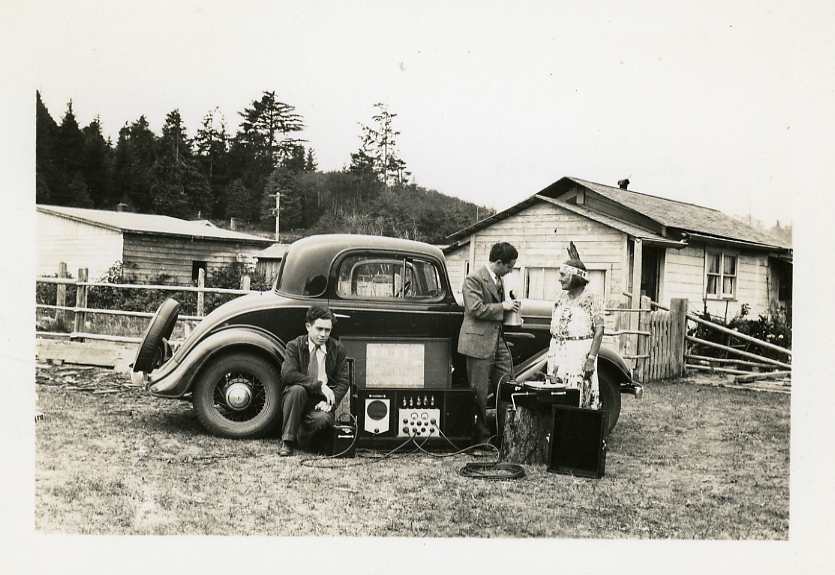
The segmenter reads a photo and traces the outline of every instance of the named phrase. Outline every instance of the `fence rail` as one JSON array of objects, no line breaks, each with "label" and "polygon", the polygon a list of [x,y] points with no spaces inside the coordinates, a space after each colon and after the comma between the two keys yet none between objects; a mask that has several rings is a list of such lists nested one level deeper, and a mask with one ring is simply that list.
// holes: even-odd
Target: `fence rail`
[{"label": "fence rail", "polygon": [[[732,337],[785,355],[790,360],[792,351],[752,337],[688,313],[686,299],[673,299],[668,308],[643,296],[639,308],[623,307],[606,309],[606,313],[615,314],[614,328],[606,332],[607,341],[614,341],[622,358],[632,361],[635,381],[644,382],[681,376],[688,369],[726,373],[741,376],[737,379],[742,381],[759,376],[772,378],[777,373],[790,373],[791,364],[754,353],[687,335],[687,322],[691,321]],[[36,303],[36,309],[55,311],[56,315],[73,313],[73,328],[70,333],[36,329],[36,336],[78,340],[93,339],[127,343],[139,343],[142,338],[91,333],[85,329],[87,316],[98,314],[120,317],[152,318],[155,313],[92,308],[87,306],[88,290],[97,287],[132,290],[150,290],[197,293],[197,315],[180,315],[177,320],[183,322],[186,337],[195,323],[203,319],[205,308],[204,294],[244,295],[250,293],[248,277],[242,278],[242,289],[212,288],[205,286],[205,272],[200,270],[197,286],[168,286],[137,284],[117,284],[89,281],[87,268],[78,269],[78,279],[67,278],[66,265],[61,265],[58,278],[36,278],[36,284],[56,284],[56,305]],[[692,353],[687,348],[688,343],[716,348],[741,358],[716,358]],[[67,305],[66,288],[69,284],[76,287],[76,305]]]},{"label": "fence rail", "polygon": [[[37,277],[35,283],[57,285],[55,305],[35,303],[36,310],[50,310],[60,314],[73,314],[73,328],[70,332],[41,330],[36,330],[36,337],[65,338],[80,341],[91,339],[125,343],[141,343],[141,337],[136,337],[91,333],[84,329],[88,315],[104,315],[120,317],[152,318],[155,314],[151,312],[142,312],[95,308],[90,308],[87,304],[89,288],[101,287],[130,290],[148,290],[197,293],[197,315],[179,315],[177,321],[184,322],[186,334],[190,331],[190,323],[202,320],[205,310],[205,300],[203,296],[207,293],[223,295],[245,295],[253,292],[248,289],[237,289],[205,287],[205,270],[200,270],[197,286],[180,286],[133,284],[122,284],[88,281],[88,268],[79,268],[77,280],[67,277],[66,264],[59,265],[59,278]],[[73,286],[77,289],[75,306],[67,305],[66,286]],[[245,286],[249,287],[249,278],[245,275],[241,282]]]}]

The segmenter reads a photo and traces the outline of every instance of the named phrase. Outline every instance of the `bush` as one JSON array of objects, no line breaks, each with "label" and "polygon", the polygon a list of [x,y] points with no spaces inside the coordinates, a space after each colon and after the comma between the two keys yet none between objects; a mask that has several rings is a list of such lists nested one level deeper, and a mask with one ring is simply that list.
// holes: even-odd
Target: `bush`
[{"label": "bush", "polygon": [[[133,289],[102,286],[88,289],[88,307],[96,309],[109,309],[152,313],[156,311],[165,299],[172,298],[180,302],[180,315],[197,315],[197,292],[171,290],[173,291]],[[214,271],[207,277],[206,287],[229,289],[240,289],[241,279],[248,272],[247,265],[238,262],[234,262],[224,268]],[[99,280],[102,283],[125,284],[139,284],[137,277],[125,273],[121,262],[115,262]],[[208,313],[228,301],[239,296],[235,294],[209,294],[205,294],[204,312]],[[250,285],[252,290],[264,291],[270,288],[265,275],[261,274],[250,274],[251,278]],[[176,285],[170,275],[162,274],[150,278],[149,285],[172,286]],[[41,287],[55,288],[54,285],[45,284]]]},{"label": "bush", "polygon": [[[166,298],[173,298],[180,303],[180,315],[197,316],[197,293],[191,291],[138,289],[102,286],[88,288],[87,295],[87,308],[149,313],[154,313]],[[87,314],[87,329],[95,333],[114,335],[139,336],[147,325],[148,319],[100,314]],[[230,289],[240,289],[242,275],[250,273],[250,286],[252,290],[266,291],[271,288],[264,274],[251,274],[246,265],[236,262],[210,274],[205,282],[207,287]],[[73,312],[56,312],[52,310],[37,310],[38,331],[72,332]],[[100,278],[94,280],[99,283],[136,285],[140,283],[136,275],[127,274],[121,262],[116,261]],[[36,283],[36,303],[46,305],[57,305],[57,284]],[[204,314],[208,314],[221,305],[239,296],[235,294],[218,294],[206,293],[204,303]],[[161,274],[148,279],[148,285],[176,286],[171,275]],[[66,306],[73,307],[76,301],[76,285],[66,285]],[[54,274],[46,277],[58,277]]]},{"label": "bush", "polygon": [[[792,342],[792,330],[782,314],[760,315],[755,319],[748,318],[750,311],[748,304],[743,304],[737,315],[728,322],[710,315],[706,307],[699,317],[705,320],[734,330],[749,336],[790,350]],[[688,330],[688,335],[704,340],[739,349],[781,361],[786,361],[786,355],[759,345],[745,341],[735,336],[723,333],[711,327],[696,323],[696,326]],[[692,343],[690,352],[699,355],[720,358],[740,358],[742,357],[707,345]]]}]

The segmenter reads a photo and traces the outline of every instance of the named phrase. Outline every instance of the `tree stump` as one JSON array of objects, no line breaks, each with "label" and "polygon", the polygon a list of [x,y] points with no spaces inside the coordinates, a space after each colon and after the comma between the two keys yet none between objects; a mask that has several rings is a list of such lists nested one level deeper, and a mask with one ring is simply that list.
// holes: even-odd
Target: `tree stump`
[{"label": "tree stump", "polygon": [[547,464],[549,460],[549,442],[553,424],[550,404],[534,407],[527,407],[519,405],[514,409],[508,406],[505,416],[502,445],[500,451],[500,460],[508,463],[525,464]]}]

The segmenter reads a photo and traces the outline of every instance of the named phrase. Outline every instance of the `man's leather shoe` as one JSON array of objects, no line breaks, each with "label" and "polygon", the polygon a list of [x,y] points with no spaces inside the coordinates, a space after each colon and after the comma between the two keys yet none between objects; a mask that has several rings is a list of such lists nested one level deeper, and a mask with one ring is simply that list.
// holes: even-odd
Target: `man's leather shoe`
[{"label": "man's leather shoe", "polygon": [[293,455],[293,449],[289,442],[285,441],[281,441],[278,452],[279,456],[285,457]]}]

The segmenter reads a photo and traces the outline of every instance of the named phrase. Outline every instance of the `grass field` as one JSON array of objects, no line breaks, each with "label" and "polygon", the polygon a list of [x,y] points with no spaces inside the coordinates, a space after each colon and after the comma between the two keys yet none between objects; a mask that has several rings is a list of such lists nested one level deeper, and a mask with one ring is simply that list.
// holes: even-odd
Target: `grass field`
[{"label": "grass field", "polygon": [[46,418],[36,426],[35,528],[38,533],[87,534],[207,534],[224,535],[568,538],[722,540],[787,540],[789,535],[790,395],[723,388],[686,379],[648,385],[642,402],[624,396],[622,417],[609,441],[605,478],[594,480],[550,473],[542,466],[528,466],[523,479],[494,481],[462,477],[458,471],[475,457],[463,454],[445,458],[410,452],[381,460],[365,457],[332,461],[340,469],[301,466],[306,454],[280,459],[277,439],[234,441],[208,436],[200,426],[189,403],[157,399],[129,385],[125,377],[107,370],[51,366],[37,371],[38,406]]}]

